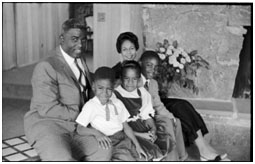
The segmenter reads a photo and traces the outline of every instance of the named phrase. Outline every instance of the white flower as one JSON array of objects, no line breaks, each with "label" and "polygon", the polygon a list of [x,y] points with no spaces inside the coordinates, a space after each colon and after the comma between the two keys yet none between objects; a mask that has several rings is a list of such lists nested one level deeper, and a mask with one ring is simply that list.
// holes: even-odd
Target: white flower
[{"label": "white flower", "polygon": [[178,57],[180,55],[180,51],[179,51],[176,49],[174,49],[174,53],[173,56]]},{"label": "white flower", "polygon": [[160,47],[159,51],[161,52],[159,53],[163,53],[167,50],[163,47]]},{"label": "white flower", "polygon": [[184,49],[180,47],[177,48],[181,53],[184,52]]},{"label": "white flower", "polygon": [[168,48],[168,49],[172,50],[176,49],[172,46],[174,45],[170,45]]},{"label": "white flower", "polygon": [[184,57],[188,57],[188,54],[184,51],[183,50],[182,54]]},{"label": "white flower", "polygon": [[[172,54],[172,49],[170,49],[168,48],[166,52],[166,55],[172,55],[173,53]],[[170,46],[169,45],[169,47],[170,47]]]},{"label": "white flower", "polygon": [[169,64],[171,64],[178,63],[176,57],[173,55],[169,57],[169,62],[168,60]]},{"label": "white flower", "polygon": [[178,67],[179,65],[178,61],[176,59],[173,64],[174,67]]},{"label": "white flower", "polygon": [[181,58],[180,61],[182,64],[185,64],[186,62],[185,58]]},{"label": "white flower", "polygon": [[178,69],[176,69],[176,72],[179,73],[181,71]]},{"label": "white flower", "polygon": [[179,68],[182,69],[184,68],[184,65],[183,64],[179,64]]},{"label": "white flower", "polygon": [[164,60],[166,57],[166,55],[161,53],[158,53],[159,56],[161,60]]},{"label": "white flower", "polygon": [[187,55],[186,60],[189,64],[191,61],[190,57],[188,56]]}]

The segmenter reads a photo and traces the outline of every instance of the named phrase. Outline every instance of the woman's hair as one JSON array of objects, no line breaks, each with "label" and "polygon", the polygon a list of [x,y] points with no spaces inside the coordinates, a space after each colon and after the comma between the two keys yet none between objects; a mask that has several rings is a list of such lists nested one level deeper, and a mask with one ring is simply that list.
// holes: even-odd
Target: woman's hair
[{"label": "woman's hair", "polygon": [[127,69],[131,69],[135,70],[139,78],[141,77],[141,68],[140,64],[136,61],[132,60],[127,61],[129,60],[125,61],[122,63],[121,72],[121,77],[124,77],[125,73],[126,73]]},{"label": "woman's hair", "polygon": [[120,53],[121,53],[121,47],[124,41],[128,40],[133,43],[137,51],[139,48],[139,44],[137,36],[131,32],[125,32],[123,33],[122,33],[118,36],[116,44],[117,52]]},{"label": "woman's hair", "polygon": [[84,23],[82,23],[79,19],[75,18],[73,18],[66,20],[62,25],[62,33],[64,33],[73,28],[77,28],[83,30],[85,30],[85,27]]},{"label": "woman's hair", "polygon": [[146,51],[141,55],[140,60],[142,62],[149,59],[157,59],[158,62],[160,62],[160,59],[158,54],[154,51]]}]

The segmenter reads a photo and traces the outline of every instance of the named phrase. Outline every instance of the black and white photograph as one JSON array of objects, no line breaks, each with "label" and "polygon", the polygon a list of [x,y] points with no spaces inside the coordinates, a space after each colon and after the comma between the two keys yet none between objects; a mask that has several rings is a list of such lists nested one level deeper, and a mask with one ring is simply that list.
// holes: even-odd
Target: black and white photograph
[{"label": "black and white photograph", "polygon": [[253,162],[253,118],[252,105],[253,93],[252,89],[253,19],[253,2],[205,2],[174,2],[170,1],[154,2],[82,2],[14,2],[2,1],[2,162],[50,162],[69,161],[137,162]]}]

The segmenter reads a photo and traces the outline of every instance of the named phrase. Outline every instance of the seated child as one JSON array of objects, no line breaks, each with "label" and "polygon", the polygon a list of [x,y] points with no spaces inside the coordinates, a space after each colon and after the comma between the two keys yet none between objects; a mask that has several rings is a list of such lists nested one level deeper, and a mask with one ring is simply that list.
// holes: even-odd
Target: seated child
[{"label": "seated child", "polygon": [[[129,114],[122,102],[116,98],[112,97],[113,85],[115,75],[111,68],[105,67],[101,67],[96,70],[94,77],[94,81],[92,85],[92,88],[95,94],[95,96],[86,103],[83,107],[81,112],[77,118],[76,121],[79,125],[77,129],[77,132],[82,135],[93,135],[97,139],[99,146],[107,149],[112,147],[112,161],[135,161],[144,160],[143,156],[147,158],[145,153],[138,142],[127,122],[126,122],[129,116]],[[86,127],[90,124],[93,127],[91,128]]]},{"label": "seated child", "polygon": [[[163,103],[161,100],[159,94],[159,89],[157,81],[154,78],[157,72],[157,68],[160,63],[160,59],[158,55],[155,51],[145,51],[140,58],[140,62],[142,69],[142,86],[147,86],[148,90],[152,97],[153,102],[153,106],[156,111],[158,115],[168,115],[169,118],[173,117],[172,114],[178,118],[176,124],[176,128],[179,133],[176,133],[176,141],[179,154],[185,154],[184,151],[183,144],[179,144],[183,142],[183,135],[188,144],[192,143],[196,144],[200,153],[201,160],[210,161],[229,161],[226,154],[219,155],[206,141],[203,136],[204,134],[208,133],[207,128],[202,118],[199,113],[195,111],[194,107],[187,101],[182,100],[178,99],[163,99]],[[182,125],[183,134],[180,130],[180,128]],[[179,155],[184,157],[186,155]],[[181,121],[181,125],[180,127],[180,119]]]},{"label": "seated child", "polygon": [[[122,66],[121,77],[122,83],[116,88],[114,92],[117,98],[121,100],[124,104],[129,112],[130,116],[127,122],[129,123],[130,127],[134,130],[134,134],[136,135],[139,142],[144,150],[147,154],[148,158],[153,158],[154,161],[160,160],[167,156],[172,150],[175,145],[171,135],[165,133],[164,128],[158,129],[157,128],[152,118],[155,112],[152,105],[152,101],[151,96],[144,87],[138,88],[138,84],[141,74],[141,69],[139,63],[135,61],[125,61]],[[171,160],[177,160],[176,158]]]}]

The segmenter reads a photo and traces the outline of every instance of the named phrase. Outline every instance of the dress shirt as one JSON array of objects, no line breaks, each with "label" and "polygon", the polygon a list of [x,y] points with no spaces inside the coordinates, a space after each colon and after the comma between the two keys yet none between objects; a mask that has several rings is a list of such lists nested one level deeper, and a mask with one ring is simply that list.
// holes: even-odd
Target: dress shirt
[{"label": "dress shirt", "polygon": [[[64,58],[70,67],[78,81],[80,74],[80,72],[75,63],[75,59],[74,58],[70,56],[65,52],[64,51],[60,45],[60,50]],[[84,68],[81,62],[81,59],[77,59],[77,62],[80,67],[85,74],[84,69]],[[84,76],[83,75],[81,81],[84,86],[86,86],[86,81]],[[84,88],[80,85],[82,92]]]}]

